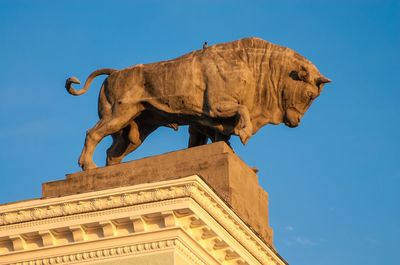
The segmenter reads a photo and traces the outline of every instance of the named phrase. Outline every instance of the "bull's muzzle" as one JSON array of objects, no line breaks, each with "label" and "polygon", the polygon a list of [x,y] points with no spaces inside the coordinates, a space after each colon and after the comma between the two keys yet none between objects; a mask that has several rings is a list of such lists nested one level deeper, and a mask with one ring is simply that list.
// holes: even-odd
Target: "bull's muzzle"
[{"label": "bull's muzzle", "polygon": [[300,119],[301,121],[302,114],[294,108],[288,108],[286,111],[284,118],[284,124],[289,127],[292,128],[297,127],[300,123]]}]

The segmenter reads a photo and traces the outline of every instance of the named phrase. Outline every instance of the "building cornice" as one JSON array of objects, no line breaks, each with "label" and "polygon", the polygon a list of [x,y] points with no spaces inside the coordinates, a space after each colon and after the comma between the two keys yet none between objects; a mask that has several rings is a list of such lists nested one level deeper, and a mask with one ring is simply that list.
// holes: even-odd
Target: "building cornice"
[{"label": "building cornice", "polygon": [[[90,229],[100,229],[102,237],[111,238],[121,236],[120,230],[133,235],[143,235],[150,231],[154,233],[161,230],[178,228],[182,230],[202,246],[213,245],[212,250],[207,252],[222,264],[234,261],[238,264],[286,264],[273,249],[259,238],[212,190],[199,176],[191,176],[184,178],[112,189],[56,198],[28,201],[0,206],[0,244],[4,245],[4,255],[10,255],[30,250],[28,246],[29,237],[40,238],[41,242],[36,250],[45,247],[60,246],[57,240],[58,224],[75,222],[74,224],[62,227],[62,233],[72,235],[73,243],[99,240],[91,238]],[[101,250],[92,250],[80,253],[75,253],[75,258],[98,256],[104,257],[105,253],[127,253],[138,248],[133,245],[114,248],[105,248]],[[57,263],[50,263],[48,259],[47,264],[56,264],[60,261],[68,260],[72,261],[73,257],[59,255],[51,259]],[[144,246],[167,246],[167,241],[154,241]],[[175,245],[180,244],[181,249],[186,244],[178,239],[171,239]],[[94,220],[87,224],[83,220]],[[48,230],[43,230],[43,226],[49,226]],[[197,261],[193,264],[203,264]],[[159,227],[152,224],[160,224]]]}]

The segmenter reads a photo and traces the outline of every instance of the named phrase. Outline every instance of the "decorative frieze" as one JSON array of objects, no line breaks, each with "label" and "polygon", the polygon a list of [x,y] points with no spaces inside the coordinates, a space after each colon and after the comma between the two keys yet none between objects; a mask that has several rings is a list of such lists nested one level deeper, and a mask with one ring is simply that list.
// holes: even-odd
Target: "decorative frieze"
[{"label": "decorative frieze", "polygon": [[182,186],[152,189],[128,193],[124,193],[85,200],[72,201],[61,203],[57,203],[41,207],[21,209],[16,211],[10,211],[2,212],[0,208],[0,227],[6,225],[39,220],[58,217],[67,216],[75,214],[94,212],[128,206],[151,202],[178,198],[188,196],[190,196],[189,191],[191,188],[190,186],[196,184],[190,184]]},{"label": "decorative frieze", "polygon": [[157,241],[132,245],[128,245],[110,248],[100,249],[95,250],[91,251],[84,251],[71,254],[63,255],[58,255],[44,258],[36,259],[29,259],[19,262],[9,264],[11,265],[31,265],[64,264],[93,261],[94,260],[101,260],[123,256],[126,256],[134,254],[141,254],[152,251],[175,248],[179,244],[181,249],[185,247],[176,239],[172,239],[168,240]]}]

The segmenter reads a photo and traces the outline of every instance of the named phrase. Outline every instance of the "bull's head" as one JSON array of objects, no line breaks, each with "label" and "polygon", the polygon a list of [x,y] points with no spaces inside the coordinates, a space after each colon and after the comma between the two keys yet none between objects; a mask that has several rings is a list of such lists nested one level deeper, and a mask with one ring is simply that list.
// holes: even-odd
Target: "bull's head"
[{"label": "bull's head", "polygon": [[325,83],[332,82],[329,79],[321,75],[314,65],[310,64],[302,65],[293,68],[296,69],[289,69],[288,75],[284,82],[284,86],[282,92],[282,106],[284,113],[283,122],[289,127],[295,127],[299,125],[301,119],[314,100],[319,96]]}]

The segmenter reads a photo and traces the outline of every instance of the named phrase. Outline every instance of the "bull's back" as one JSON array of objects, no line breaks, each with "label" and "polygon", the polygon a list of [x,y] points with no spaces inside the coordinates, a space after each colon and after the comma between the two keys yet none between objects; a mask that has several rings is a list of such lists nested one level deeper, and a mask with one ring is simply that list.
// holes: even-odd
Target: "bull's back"
[{"label": "bull's back", "polygon": [[174,60],[144,65],[143,71],[144,89],[151,99],[149,102],[156,107],[168,112],[177,113],[192,114],[201,113],[204,105],[204,94],[206,89],[206,85],[200,61],[198,56],[189,56],[191,57],[179,58]]},{"label": "bull's back", "polygon": [[145,82],[145,89],[157,104],[161,104],[171,112],[188,111],[193,111],[203,113],[211,106],[222,100],[233,98],[238,101],[246,95],[242,94],[254,90],[253,86],[255,85],[254,74],[249,67],[247,57],[238,55],[238,49],[240,52],[240,47],[232,48],[231,46],[217,45],[206,49],[193,52],[173,60],[149,64],[144,66],[143,74]]}]

